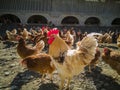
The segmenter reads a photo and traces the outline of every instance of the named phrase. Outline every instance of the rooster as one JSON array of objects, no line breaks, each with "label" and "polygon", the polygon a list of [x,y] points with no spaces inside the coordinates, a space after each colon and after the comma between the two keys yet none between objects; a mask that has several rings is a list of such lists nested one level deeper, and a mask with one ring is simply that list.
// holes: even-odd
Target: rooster
[{"label": "rooster", "polygon": [[71,50],[69,46],[67,45],[63,39],[59,37],[59,30],[55,29],[48,31],[48,36],[49,38],[48,43],[50,44],[49,49],[49,54],[52,56],[53,60],[52,58],[53,63],[55,66],[61,79],[60,89],[62,90],[63,88],[65,79],[68,79],[67,88],[69,85],[70,81],[74,75],[77,75],[83,71],[85,66],[89,64],[90,63],[92,59],[94,59],[96,51],[97,43],[96,39],[94,37],[90,36],[83,38],[81,42],[80,41],[80,46],[79,46],[75,49]]},{"label": "rooster", "polygon": [[26,45],[25,41],[22,37],[18,37],[19,42],[17,48],[17,52],[21,58],[24,58],[31,55],[39,54],[40,52],[44,47],[44,43],[45,42],[41,41],[37,43],[36,44],[33,48],[31,46],[31,48]]},{"label": "rooster", "polygon": [[25,58],[21,61],[22,65],[23,65],[30,70],[37,72],[41,74],[43,74],[41,80],[42,81],[43,81],[45,74],[49,74],[50,76],[50,80],[52,80],[52,74],[54,70],[55,72],[55,67],[53,63],[51,62],[52,60],[51,56],[47,54],[41,53],[40,54],[32,55]]},{"label": "rooster", "polygon": [[120,52],[114,51],[108,48],[104,48],[102,55],[102,59],[108,64],[115,70],[116,70],[119,75],[120,75]]}]

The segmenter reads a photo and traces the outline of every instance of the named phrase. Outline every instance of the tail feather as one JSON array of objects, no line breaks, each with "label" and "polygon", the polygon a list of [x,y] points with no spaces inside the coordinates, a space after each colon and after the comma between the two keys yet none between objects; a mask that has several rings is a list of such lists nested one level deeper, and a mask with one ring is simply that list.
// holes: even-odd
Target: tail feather
[{"label": "tail feather", "polygon": [[92,36],[96,35],[101,36],[103,34],[94,32],[87,35],[88,36]]},{"label": "tail feather", "polygon": [[93,58],[95,57],[96,49],[98,45],[97,40],[92,36],[88,36],[84,38],[83,39],[80,43],[79,48],[78,50],[82,51],[82,52],[86,58],[85,60],[87,60],[84,62],[89,63],[90,63]]},{"label": "tail feather", "polygon": [[87,36],[89,37],[85,37],[81,42],[80,48],[84,48],[88,50],[90,54],[93,54],[93,56],[96,50],[97,45],[98,46],[97,40],[93,37],[91,36]]}]

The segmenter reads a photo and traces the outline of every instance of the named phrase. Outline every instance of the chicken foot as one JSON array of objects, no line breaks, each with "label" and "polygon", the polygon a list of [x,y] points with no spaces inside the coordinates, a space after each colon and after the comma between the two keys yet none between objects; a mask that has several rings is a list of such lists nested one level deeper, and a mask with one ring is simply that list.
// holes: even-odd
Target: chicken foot
[{"label": "chicken foot", "polygon": [[67,82],[66,89],[69,90],[69,86],[70,84],[71,78],[69,77]]},{"label": "chicken foot", "polygon": [[[61,77],[61,82],[59,86],[60,86],[60,89],[58,90],[63,90],[65,81],[65,78]],[[69,87],[71,79],[70,77],[68,78],[67,79],[66,89],[69,90]]]}]

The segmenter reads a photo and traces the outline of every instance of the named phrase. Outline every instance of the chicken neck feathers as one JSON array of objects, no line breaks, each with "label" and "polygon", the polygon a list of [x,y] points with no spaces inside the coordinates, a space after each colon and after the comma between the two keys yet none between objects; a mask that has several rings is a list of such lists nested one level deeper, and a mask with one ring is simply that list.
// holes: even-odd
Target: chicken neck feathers
[{"label": "chicken neck feathers", "polygon": [[52,43],[49,47],[49,54],[53,57],[59,57],[60,53],[63,53],[69,49],[69,46],[64,42],[66,41],[62,40],[59,36],[56,36],[56,37]]}]

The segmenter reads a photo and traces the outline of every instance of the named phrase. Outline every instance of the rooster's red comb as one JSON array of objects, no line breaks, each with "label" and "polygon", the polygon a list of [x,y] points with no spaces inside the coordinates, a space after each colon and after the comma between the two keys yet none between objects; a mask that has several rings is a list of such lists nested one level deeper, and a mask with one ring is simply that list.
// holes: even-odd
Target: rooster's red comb
[{"label": "rooster's red comb", "polygon": [[47,34],[48,38],[49,37],[53,34],[56,34],[56,36],[59,32],[60,31],[56,28],[54,28],[50,30]]}]

